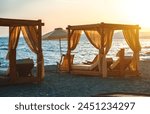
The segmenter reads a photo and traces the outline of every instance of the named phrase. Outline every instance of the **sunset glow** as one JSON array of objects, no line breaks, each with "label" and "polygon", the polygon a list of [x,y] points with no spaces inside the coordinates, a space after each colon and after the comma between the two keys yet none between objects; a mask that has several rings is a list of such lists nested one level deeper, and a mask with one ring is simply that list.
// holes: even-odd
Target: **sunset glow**
[{"label": "sunset glow", "polygon": [[110,23],[114,23],[135,24],[139,24],[142,28],[143,32],[145,30],[149,30],[150,26],[150,15],[148,12],[150,11],[149,2],[148,0],[5,0],[1,2],[0,6],[0,10],[1,18],[11,18],[32,19],[42,19],[42,21],[46,24],[43,28],[43,34],[52,30],[55,28],[61,27],[65,28],[69,25],[90,24],[103,22]]},{"label": "sunset glow", "polygon": [[128,17],[125,19],[132,23],[137,23],[142,27],[146,29],[146,28],[150,28],[150,14],[148,12],[150,11],[149,2],[148,0],[122,0],[121,7],[122,5],[122,14],[126,15]]}]

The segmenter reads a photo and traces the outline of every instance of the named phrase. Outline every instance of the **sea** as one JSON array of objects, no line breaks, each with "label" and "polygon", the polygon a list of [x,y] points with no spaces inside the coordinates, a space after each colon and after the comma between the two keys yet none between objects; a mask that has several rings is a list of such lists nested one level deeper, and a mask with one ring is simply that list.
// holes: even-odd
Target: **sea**
[{"label": "sea", "polygon": [[[58,61],[59,62],[60,62],[61,56],[62,54],[66,54],[67,50],[67,41],[63,40],[64,41],[59,42],[59,40],[52,40],[46,41],[48,40],[43,40],[42,42],[42,46],[44,58],[44,65],[56,65]],[[82,35],[79,43],[76,48],[71,54],[75,54],[74,63],[81,63],[87,61],[85,60],[91,61],[97,55],[99,51],[95,48],[92,45],[85,36],[86,35]],[[125,54],[129,56],[133,54],[132,50],[129,47],[126,42],[124,38],[113,38],[112,46],[108,54],[107,55],[108,57],[112,57],[115,61],[117,58],[116,59],[116,54],[120,49],[121,48],[125,48]],[[37,56],[30,50],[23,37],[22,36],[19,40],[17,48],[17,55],[16,59],[21,59],[30,58],[34,60],[34,63],[36,67],[36,62]],[[0,69],[6,68],[9,66],[9,62],[6,58],[6,56],[8,52],[8,37],[1,37],[0,40]],[[150,38],[140,38],[140,41],[142,49],[140,53],[140,60],[150,60]],[[61,49],[60,47],[61,45]]]}]

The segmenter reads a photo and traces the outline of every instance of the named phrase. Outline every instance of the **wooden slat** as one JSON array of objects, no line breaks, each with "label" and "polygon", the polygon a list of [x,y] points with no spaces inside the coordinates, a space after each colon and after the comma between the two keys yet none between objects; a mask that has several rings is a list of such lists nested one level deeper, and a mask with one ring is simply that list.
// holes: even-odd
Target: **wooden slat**
[{"label": "wooden slat", "polygon": [[70,24],[67,28],[67,29],[74,30],[96,30],[101,28],[110,29],[117,30],[132,29],[140,29],[139,25],[135,25],[121,24],[117,24],[105,23],[101,22],[103,23],[94,24],[84,25],[80,25],[70,26]]},{"label": "wooden slat", "polygon": [[68,62],[69,66],[68,66],[69,68],[68,71],[69,69],[69,73],[71,69],[71,60],[70,62],[71,54],[70,43],[71,35],[73,32],[74,31],[71,32],[69,28],[68,33],[68,53],[67,51],[68,57]]},{"label": "wooden slat", "polygon": [[16,19],[10,19],[4,18],[0,18],[0,26],[34,26],[39,25],[44,26],[44,23],[41,23],[41,20],[30,20]]},{"label": "wooden slat", "polygon": [[102,76],[102,75],[99,71],[95,71],[81,70],[71,70],[71,74],[79,75],[80,77],[80,75],[91,76]]}]

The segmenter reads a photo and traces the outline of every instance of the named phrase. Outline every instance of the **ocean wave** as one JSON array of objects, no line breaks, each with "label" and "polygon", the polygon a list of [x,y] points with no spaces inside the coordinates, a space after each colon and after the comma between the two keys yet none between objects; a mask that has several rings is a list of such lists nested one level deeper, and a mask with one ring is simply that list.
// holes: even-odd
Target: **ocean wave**
[{"label": "ocean wave", "polygon": [[[88,40],[86,40],[82,39],[75,50],[70,53],[75,55],[74,62],[75,63],[81,63],[85,61],[86,60],[92,60],[99,52],[99,50],[95,48],[94,47],[92,44],[90,44]],[[47,65],[52,65],[57,63],[55,62],[59,62],[61,56],[60,52],[59,41],[42,41],[42,46],[44,58],[44,64]],[[17,59],[30,58],[32,58],[35,62],[37,58],[37,57],[29,48],[27,44],[25,43],[24,39],[20,39],[17,48]],[[132,55],[133,52],[129,48],[129,46],[125,43],[124,43],[122,39],[114,39],[113,42],[112,46],[107,56],[111,57],[114,59],[116,56],[116,54],[120,48],[125,48],[126,55]],[[6,39],[0,39],[0,61],[4,67],[8,66],[8,60],[6,63],[6,56],[8,49],[8,39],[4,38]],[[144,40],[142,38],[141,42],[142,46],[142,50],[140,54],[140,58],[145,59],[146,59],[150,58],[150,48],[149,43],[150,45],[150,40]],[[64,54],[66,54],[67,50],[67,46],[68,46],[66,41],[62,41],[61,44],[61,52]]]},{"label": "ocean wave", "polygon": [[8,47],[0,47],[0,50],[8,50]]}]

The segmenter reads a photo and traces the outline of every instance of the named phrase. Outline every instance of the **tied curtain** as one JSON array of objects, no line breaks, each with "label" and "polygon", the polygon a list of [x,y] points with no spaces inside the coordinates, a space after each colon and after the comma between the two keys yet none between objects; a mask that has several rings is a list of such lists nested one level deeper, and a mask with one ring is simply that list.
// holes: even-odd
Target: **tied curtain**
[{"label": "tied curtain", "polygon": [[19,27],[10,27],[10,34],[9,43],[9,47],[7,55],[6,54],[6,59],[9,59],[9,56],[11,59],[11,56],[10,55],[13,50],[17,48],[15,47],[17,47],[20,34],[20,32],[21,28]]},{"label": "tied curtain", "polygon": [[[102,38],[100,37],[102,37],[100,32],[99,31],[99,30],[96,31],[92,30],[94,31],[88,30],[86,30],[84,31],[91,44],[96,48],[99,49],[101,49],[101,44]],[[114,30],[109,29],[105,29],[107,30],[104,30],[104,54],[105,56],[108,52],[111,46],[112,42],[112,38]],[[79,30],[76,30],[72,31],[72,32],[70,36],[70,49],[73,50],[75,49],[80,39],[81,33],[83,31]]]},{"label": "tied curtain", "polygon": [[139,57],[139,53],[141,49],[141,46],[139,41],[139,37],[137,32],[139,32],[135,29],[129,29],[127,30],[123,30],[123,33],[126,41],[130,48],[132,49],[133,53],[133,57],[132,61],[130,65],[131,70],[135,71],[138,70],[138,65]]},{"label": "tied curtain", "polygon": [[[75,30],[73,30],[70,35],[69,38],[70,36],[70,50],[74,50],[76,47],[80,39],[80,38],[82,31],[80,30],[73,31]],[[70,58],[66,58],[71,61],[70,62],[72,65],[73,61],[73,57],[75,56],[71,55]],[[69,65],[68,61],[67,61],[63,63],[67,65],[68,63],[68,67]],[[68,52],[66,53],[68,54]],[[69,67],[67,68],[69,69]],[[69,55],[67,55],[67,56],[68,56]]]},{"label": "tied curtain", "polygon": [[38,37],[39,37],[37,33],[38,31],[37,27],[35,26],[22,26],[21,29],[26,42],[32,51],[37,54],[37,67],[38,65],[42,68],[42,72],[40,74],[43,80],[44,76],[44,61],[42,51],[42,49],[38,47],[38,45],[40,41]]},{"label": "tied curtain", "polygon": [[[98,49],[101,50],[101,49],[104,48],[104,52],[102,56],[102,58],[101,65],[104,67],[100,67],[100,63],[99,66],[99,71],[102,70],[103,77],[104,76],[108,75],[107,74],[107,70],[106,70],[107,68],[106,55],[108,52],[111,46],[112,42],[112,38],[114,31],[115,30],[109,29],[102,29],[104,30],[100,29],[96,29],[98,30],[93,31],[95,30],[91,31],[92,30],[86,30],[84,31],[87,37],[93,46]],[[103,39],[103,44],[102,43],[102,37]],[[102,45],[104,46],[102,48]],[[103,37],[102,35],[103,33]]]},{"label": "tied curtain", "polygon": [[9,45],[8,52],[6,56],[7,57],[5,58],[10,60],[9,65],[8,71],[11,77],[13,77],[14,81],[15,80],[16,72],[16,68],[15,63],[16,65],[15,61],[16,57],[15,59],[16,55],[16,54],[15,50],[18,44],[19,37],[20,33],[20,27],[10,27],[9,30],[10,34],[9,39]]},{"label": "tied curtain", "polygon": [[[101,42],[102,44],[102,30],[97,29],[99,30],[95,31],[87,30],[84,31],[88,39],[93,46],[98,49],[101,49],[102,48],[101,44],[102,46]],[[104,49],[104,54],[105,56],[108,52],[111,46],[112,42],[112,38],[114,31],[114,30],[109,29],[105,29],[104,32],[104,37],[103,35],[104,41],[104,45],[103,43]]]},{"label": "tied curtain", "polygon": [[[101,35],[97,30],[84,30],[84,32],[86,36],[90,42],[95,48],[100,50],[101,48],[101,38],[102,40]],[[99,61],[98,66],[99,72],[101,71],[101,64],[100,66],[101,61]],[[102,56],[99,56],[99,60],[104,56],[101,54],[100,55]],[[100,57],[101,57],[101,58],[100,59]]]},{"label": "tied curtain", "polygon": [[104,29],[103,34],[104,32],[104,45],[103,43],[104,49],[104,54],[102,58],[102,73],[103,77],[107,77],[107,66],[106,55],[110,49],[112,44],[112,39],[114,32],[114,30],[110,29]]},{"label": "tied curtain", "polygon": [[30,27],[27,26],[25,26],[21,28],[22,30],[22,32],[26,42],[31,50],[33,52],[37,54],[38,52],[38,38],[36,37],[38,37],[36,33],[37,32],[37,28],[33,26],[28,26]]},{"label": "tied curtain", "polygon": [[70,49],[73,50],[75,49],[80,39],[81,33],[83,31],[79,30],[75,30],[74,32],[73,30],[70,36]]},{"label": "tied curtain", "polygon": [[99,31],[93,31],[95,30],[92,31],[88,30],[84,30],[85,34],[90,42],[95,48],[100,49],[101,47],[101,35],[97,32]]},{"label": "tied curtain", "polygon": [[111,47],[112,43],[112,39],[114,32],[114,30],[110,29],[105,29],[104,32],[104,53],[105,57]]},{"label": "tied curtain", "polygon": [[18,42],[20,34],[20,27],[10,27],[10,34],[9,45],[9,49],[16,49]]},{"label": "tied curtain", "polygon": [[[81,33],[83,31],[79,30],[75,30],[77,31],[72,31],[69,37],[71,39],[69,39],[70,41],[70,45],[69,46],[70,50],[74,50],[76,47],[80,39]],[[68,51],[67,54],[62,56],[64,58],[62,63],[60,67],[60,70],[69,71],[69,60],[72,65],[73,61],[74,55],[70,55],[70,57],[69,59],[68,54],[70,54]]]}]

